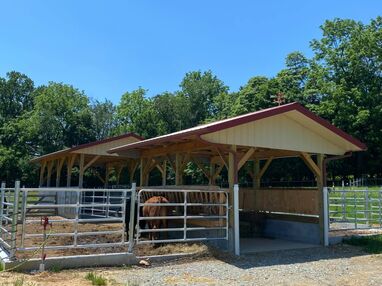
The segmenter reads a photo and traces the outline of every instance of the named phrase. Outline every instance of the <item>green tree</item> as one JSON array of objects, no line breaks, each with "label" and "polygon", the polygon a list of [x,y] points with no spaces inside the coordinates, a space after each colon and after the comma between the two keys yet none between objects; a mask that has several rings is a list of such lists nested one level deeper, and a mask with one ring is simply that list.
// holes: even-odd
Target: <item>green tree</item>
[{"label": "green tree", "polygon": [[[309,106],[312,110],[329,120],[339,127],[367,143],[369,151],[364,155],[359,153],[349,161],[344,170],[344,164],[339,172],[359,175],[363,173],[381,176],[380,163],[382,159],[382,75],[381,71],[382,63],[382,48],[381,44],[382,34],[382,18],[378,17],[367,25],[351,20],[336,19],[332,21],[326,21],[322,27],[323,38],[312,41],[311,45],[315,53],[314,64],[310,74],[309,85],[312,90],[316,90],[317,96],[320,100],[320,104]],[[361,164],[360,156],[364,157]]]},{"label": "green tree", "polygon": [[192,112],[189,113],[189,123],[185,126],[183,128],[195,126],[203,122],[207,119],[213,117],[216,112],[215,99],[217,97],[222,93],[228,92],[228,87],[210,71],[203,72],[199,71],[194,71],[186,74],[180,85],[182,94],[187,98],[189,108]]},{"label": "green tree", "polygon": [[30,111],[33,107],[33,98],[34,84],[32,80],[25,75],[18,72],[13,71],[7,73],[5,78],[0,78],[0,125],[23,114],[26,111]]},{"label": "green tree", "polygon": [[95,140],[94,124],[88,97],[82,92],[70,85],[59,83],[50,82],[47,86],[42,86],[36,89],[35,94],[35,107],[26,117],[24,122],[30,140],[35,143],[36,150],[35,154],[43,154]]},{"label": "green tree", "polygon": [[116,112],[116,108],[112,102],[108,100],[106,100],[103,102],[96,100],[91,104],[91,108],[93,119],[95,136],[96,140],[100,140],[112,136],[117,126]]}]

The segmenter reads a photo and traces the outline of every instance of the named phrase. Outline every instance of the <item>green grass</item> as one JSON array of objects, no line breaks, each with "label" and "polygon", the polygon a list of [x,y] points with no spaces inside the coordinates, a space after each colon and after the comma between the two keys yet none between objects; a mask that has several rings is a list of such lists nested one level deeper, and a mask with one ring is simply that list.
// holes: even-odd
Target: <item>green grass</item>
[{"label": "green grass", "polygon": [[375,235],[371,236],[357,237],[352,237],[343,241],[347,244],[358,246],[362,247],[363,250],[369,253],[377,254],[382,253],[382,235]]},{"label": "green grass", "polygon": [[19,277],[21,278],[17,278],[14,282],[13,285],[16,286],[23,286],[24,284],[24,279],[23,277]]},{"label": "green grass", "polygon": [[61,271],[61,267],[57,265],[53,265],[49,270],[50,272],[57,273]]},{"label": "green grass", "polygon": [[107,279],[100,275],[96,275],[95,273],[91,272],[90,272],[85,276],[85,280],[86,279],[92,282],[92,285],[100,286],[104,286],[107,285]]}]

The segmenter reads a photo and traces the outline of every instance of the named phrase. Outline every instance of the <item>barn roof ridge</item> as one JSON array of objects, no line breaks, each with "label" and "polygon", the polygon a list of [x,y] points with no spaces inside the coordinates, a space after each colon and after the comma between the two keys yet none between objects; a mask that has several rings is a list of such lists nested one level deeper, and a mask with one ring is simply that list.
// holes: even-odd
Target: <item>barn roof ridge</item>
[{"label": "barn roof ridge", "polygon": [[110,137],[103,139],[86,143],[81,144],[63,149],[61,150],[36,157],[30,160],[30,162],[35,162],[45,158],[61,154],[62,153],[68,153],[86,148],[92,147],[97,145],[104,144],[109,142],[126,138],[131,137],[133,137],[140,140],[144,140],[144,138],[138,135],[133,132],[129,132],[124,134]]},{"label": "barn roof ridge", "polygon": [[160,136],[113,148],[107,151],[109,153],[117,153],[121,151],[136,148],[147,146],[151,144],[158,144],[165,141],[178,139],[185,137],[194,135],[199,136],[210,133],[233,127],[254,121],[295,110],[299,112],[339,136],[348,141],[362,150],[366,150],[367,149],[366,145],[354,137],[333,125],[326,120],[318,116],[297,102],[294,102],[286,104],[268,108],[245,114],[229,118],[208,123]]}]

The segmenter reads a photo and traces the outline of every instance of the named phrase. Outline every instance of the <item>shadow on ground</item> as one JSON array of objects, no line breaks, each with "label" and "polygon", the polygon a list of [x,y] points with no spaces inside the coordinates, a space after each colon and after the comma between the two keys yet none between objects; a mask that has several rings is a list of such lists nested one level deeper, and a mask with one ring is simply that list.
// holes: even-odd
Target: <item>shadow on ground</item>
[{"label": "shadow on ground", "polygon": [[208,251],[196,254],[190,257],[184,258],[176,261],[177,264],[184,263],[188,263],[199,260],[216,259],[242,269],[249,269],[259,267],[294,264],[300,264],[308,262],[312,262],[322,260],[331,260],[356,257],[359,256],[370,255],[357,247],[344,244],[326,247],[319,247],[291,250],[273,251],[244,255],[239,257],[212,247],[208,247]]}]

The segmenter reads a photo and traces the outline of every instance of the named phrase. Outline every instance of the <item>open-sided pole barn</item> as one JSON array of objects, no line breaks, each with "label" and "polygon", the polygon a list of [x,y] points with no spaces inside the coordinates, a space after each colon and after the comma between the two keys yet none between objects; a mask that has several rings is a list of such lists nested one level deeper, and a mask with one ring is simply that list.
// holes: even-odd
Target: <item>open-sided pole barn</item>
[{"label": "open-sided pole barn", "polygon": [[[80,145],[62,150],[35,158],[31,162],[40,164],[40,170],[39,187],[58,187],[63,186],[61,180],[64,167],[66,170],[66,183],[64,186],[69,187],[73,186],[72,172],[74,167],[78,167],[78,187],[82,188],[84,181],[84,172],[91,167],[101,167],[105,169],[105,175],[104,177],[95,170],[93,171],[103,184],[108,187],[110,173],[113,169],[116,172],[117,184],[122,170],[125,166],[129,171],[131,182],[139,162],[136,160],[122,157],[115,154],[110,154],[106,152],[111,148],[132,143],[142,140],[143,138],[133,133],[129,133],[123,135],[85,144]],[[55,183],[52,183],[52,177],[55,178]]]},{"label": "open-sided pole barn", "polygon": [[[131,183],[133,182],[135,170],[140,170],[139,183],[141,189],[148,188],[152,171],[156,168],[162,175],[161,185],[154,188],[169,188],[166,179],[171,168],[175,174],[175,185],[171,189],[184,190],[188,188],[183,183],[185,166],[192,161],[208,180],[208,186],[196,186],[200,189],[216,190],[217,180],[223,173],[227,175],[229,194],[229,244],[231,249],[240,244],[239,224],[245,220],[255,222],[261,218],[265,236],[295,240],[317,244],[324,243],[324,214],[323,188],[325,184],[325,166],[328,159],[335,159],[353,152],[365,150],[366,146],[346,133],[332,125],[297,103],[291,103],[227,119],[206,124],[169,134],[145,140],[133,134],[129,134],[79,146],[53,153],[34,159],[41,164],[40,186],[49,186],[55,170],[56,186],[60,186],[62,168],[66,164],[67,172],[67,187],[71,187],[71,170],[76,163],[79,170],[79,187],[83,187],[83,175],[85,170],[91,166],[103,165],[106,169],[105,178],[100,177],[106,188],[110,171],[113,167],[118,178],[123,166],[127,166]],[[316,178],[316,187],[308,189],[295,188],[283,189],[261,187],[261,179],[275,158],[300,157]],[[239,170],[244,170],[253,180],[251,188],[237,188]],[[205,193],[197,198],[202,201],[211,202],[214,194]]]},{"label": "open-sided pole barn", "polygon": [[[324,222],[323,189],[325,182],[325,162],[327,158],[343,155],[350,152],[361,151],[367,149],[365,145],[303,107],[296,102],[194,127],[170,134],[117,147],[110,149],[109,153],[140,160],[140,181],[141,187],[148,186],[150,172],[156,167],[163,175],[163,185],[166,185],[166,164],[170,165],[175,172],[175,185],[183,186],[183,172],[187,162],[194,162],[208,179],[210,185],[215,185],[216,180],[223,168],[227,169],[230,194],[229,199],[230,209],[229,224],[232,230],[238,231],[238,226],[234,227],[235,217],[235,205],[244,210],[262,211],[268,214],[277,213],[279,217],[285,220],[294,215],[306,215],[309,221],[313,217],[319,218],[313,222],[317,225],[316,230],[319,234],[318,241],[324,243]],[[306,190],[292,189],[287,190],[269,189],[262,189],[260,183],[262,177],[274,158],[300,157],[314,174],[317,183],[315,189]],[[233,186],[238,183],[238,173],[240,169],[249,167],[249,161],[253,161],[252,168],[246,170],[253,179],[253,188],[239,191],[239,198],[242,202],[234,204]],[[273,228],[286,228],[281,223]],[[296,228],[304,232],[303,225]]]}]

